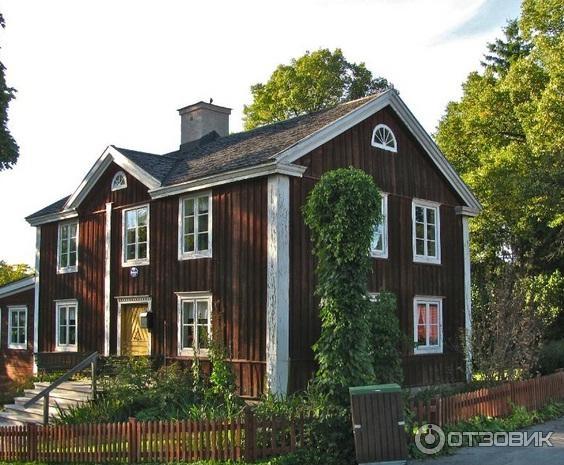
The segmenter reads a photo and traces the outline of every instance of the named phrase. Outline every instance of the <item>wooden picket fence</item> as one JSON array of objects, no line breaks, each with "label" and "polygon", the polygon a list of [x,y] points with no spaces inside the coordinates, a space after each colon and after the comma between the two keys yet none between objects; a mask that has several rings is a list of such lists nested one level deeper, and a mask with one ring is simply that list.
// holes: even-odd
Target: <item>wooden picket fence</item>
[{"label": "wooden picket fence", "polygon": [[230,421],[225,420],[183,421],[151,421],[143,422],[132,419],[128,422],[117,423],[39,426],[34,424],[0,428],[0,461],[40,461],[54,463],[165,463],[178,461],[187,462],[202,460],[253,460],[287,454],[303,446],[305,437],[304,425],[307,420],[303,417],[290,419],[277,417],[262,420],[247,412],[243,417]]},{"label": "wooden picket fence", "polygon": [[510,415],[513,405],[522,406],[530,410],[539,409],[554,401],[564,400],[564,371],[553,374],[522,381],[510,382],[493,387],[449,396],[432,398],[427,401],[411,401],[410,408],[418,424],[429,422],[440,426],[460,422],[478,416],[502,417]]}]

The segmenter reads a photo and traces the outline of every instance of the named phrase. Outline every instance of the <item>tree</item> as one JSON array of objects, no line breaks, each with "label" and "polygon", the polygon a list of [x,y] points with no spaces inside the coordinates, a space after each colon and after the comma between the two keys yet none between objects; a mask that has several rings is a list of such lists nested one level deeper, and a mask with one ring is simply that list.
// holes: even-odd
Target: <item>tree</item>
[{"label": "tree", "polygon": [[[11,168],[17,161],[19,154],[19,148],[12,136],[7,126],[8,120],[8,109],[10,101],[14,98],[16,92],[14,88],[8,87],[5,78],[5,67],[0,61],[0,171]],[[5,28],[5,22],[2,14],[0,12],[0,27]]]},{"label": "tree", "polygon": [[304,218],[311,231],[314,253],[317,259],[316,268],[317,287],[316,292],[320,299],[321,336],[314,346],[315,356],[319,366],[316,376],[316,382],[329,397],[338,402],[346,402],[349,386],[362,385],[374,381],[374,373],[371,347],[369,341],[371,331],[370,318],[371,303],[367,295],[367,279],[370,268],[370,258],[369,251],[375,225],[380,216],[380,194],[371,177],[359,169],[349,168],[326,172],[310,193],[304,208]]},{"label": "tree", "polygon": [[391,84],[382,77],[374,78],[363,62],[359,64],[347,61],[339,48],[332,52],[328,49],[321,49],[292,60],[289,65],[279,65],[266,84],[260,83],[251,86],[253,101],[250,105],[244,107],[244,121],[245,129],[251,129],[258,126],[283,120],[336,105],[342,102],[359,98],[390,88]]},{"label": "tree", "polygon": [[507,260],[516,265],[521,274],[551,273],[564,267],[564,108],[562,96],[564,91],[564,3],[560,0],[524,0],[522,7],[522,16],[518,22],[510,22],[505,31],[505,38],[490,45],[483,72],[472,72],[463,86],[463,95],[460,101],[449,103],[437,130],[436,139],[443,152],[475,192],[484,207],[484,212],[472,222],[473,242],[473,257],[478,273],[481,267],[502,266]]},{"label": "tree", "polygon": [[32,274],[33,270],[29,266],[24,264],[10,265],[5,262],[0,260],[0,286],[23,278]]}]

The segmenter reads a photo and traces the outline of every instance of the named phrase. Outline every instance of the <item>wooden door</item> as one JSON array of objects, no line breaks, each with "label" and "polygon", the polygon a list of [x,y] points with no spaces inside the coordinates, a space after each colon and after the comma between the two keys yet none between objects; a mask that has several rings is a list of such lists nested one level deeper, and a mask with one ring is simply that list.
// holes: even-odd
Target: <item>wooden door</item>
[{"label": "wooden door", "polygon": [[135,305],[123,305],[121,309],[121,355],[128,356],[144,356],[149,355],[149,331],[145,328],[141,328],[140,323],[140,314],[147,311],[147,305],[133,304]]},{"label": "wooden door", "polygon": [[[397,463],[405,463],[407,456],[407,448],[402,395],[399,390],[390,391],[382,390],[362,391],[358,388],[351,388],[351,403],[353,428],[357,460],[358,464],[371,464],[380,462]],[[360,390],[353,394],[353,389]]]}]

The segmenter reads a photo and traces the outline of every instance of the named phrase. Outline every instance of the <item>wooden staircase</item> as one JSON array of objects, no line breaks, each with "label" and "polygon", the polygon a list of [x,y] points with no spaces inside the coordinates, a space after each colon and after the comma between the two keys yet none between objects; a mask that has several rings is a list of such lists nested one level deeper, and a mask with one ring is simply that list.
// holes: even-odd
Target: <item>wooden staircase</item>
[{"label": "wooden staircase", "polygon": [[[44,382],[38,382],[33,389],[25,389],[23,397],[16,397],[13,404],[5,405],[3,411],[0,411],[0,426],[17,425],[21,425],[27,423],[43,424],[44,412],[44,404],[45,398],[27,407],[24,404],[40,393],[46,388],[50,386],[50,383]],[[92,398],[92,384],[90,380],[82,381],[67,381],[60,384],[50,392],[48,397],[49,407],[49,418],[56,418],[59,414],[59,409],[64,411],[70,407],[86,402]]]}]

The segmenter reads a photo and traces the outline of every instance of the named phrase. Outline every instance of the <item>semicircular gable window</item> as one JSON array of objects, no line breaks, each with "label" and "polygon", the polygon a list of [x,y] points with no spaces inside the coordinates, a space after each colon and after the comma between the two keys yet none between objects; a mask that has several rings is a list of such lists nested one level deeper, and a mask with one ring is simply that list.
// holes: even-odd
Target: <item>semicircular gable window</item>
[{"label": "semicircular gable window", "polygon": [[127,179],[125,173],[122,171],[118,171],[114,176],[112,180],[111,189],[113,191],[114,191],[127,188]]},{"label": "semicircular gable window", "polygon": [[396,153],[397,151],[397,142],[394,134],[388,126],[384,124],[378,124],[373,131],[371,144],[375,147]]}]

